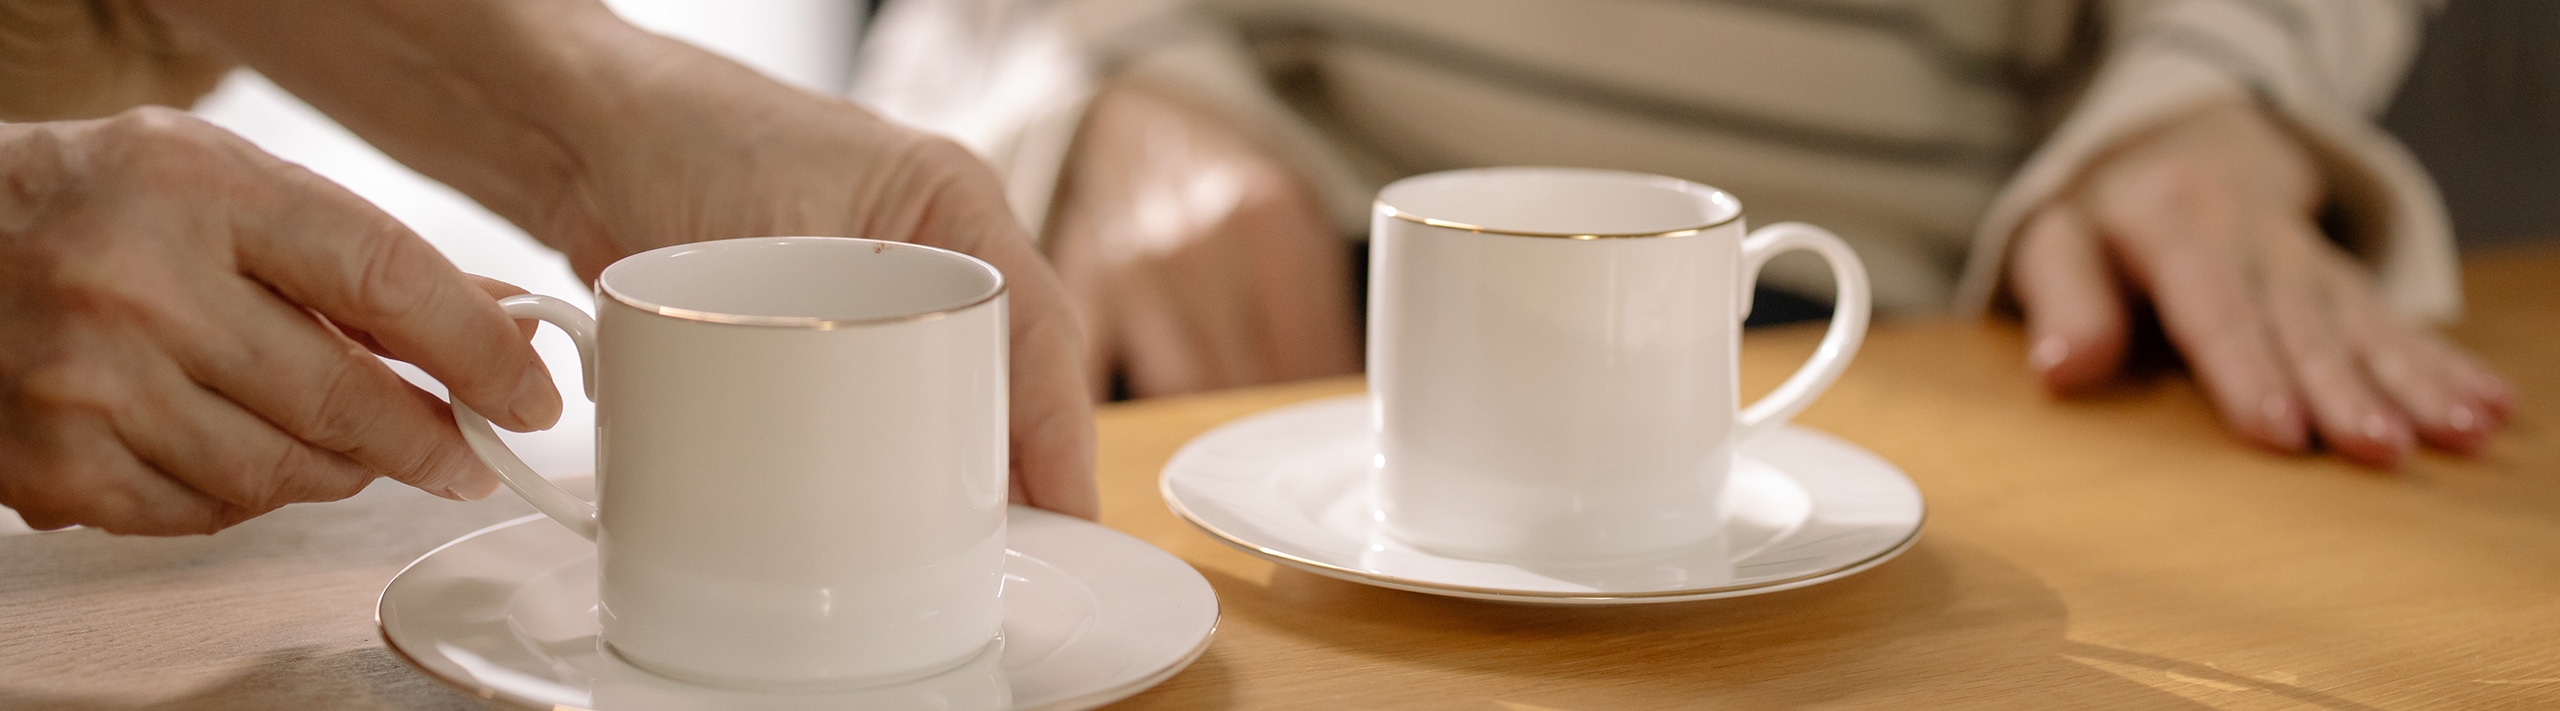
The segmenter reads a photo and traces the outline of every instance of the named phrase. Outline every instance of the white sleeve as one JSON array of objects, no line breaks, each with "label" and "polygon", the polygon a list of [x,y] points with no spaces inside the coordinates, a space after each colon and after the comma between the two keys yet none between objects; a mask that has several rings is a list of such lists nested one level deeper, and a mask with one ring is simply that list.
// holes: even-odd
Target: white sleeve
[{"label": "white sleeve", "polygon": [[895,121],[953,138],[988,160],[1004,179],[1012,208],[1034,236],[1040,234],[1087,106],[1106,78],[1137,77],[1196,100],[1236,121],[1304,176],[1338,223],[1354,228],[1365,223],[1368,197],[1346,163],[1275,96],[1231,29],[1183,0],[891,0],[875,20],[855,71],[850,96]]},{"label": "white sleeve", "polygon": [[2416,51],[2426,11],[2417,0],[2129,0],[2109,3],[2109,48],[2084,97],[1995,199],[1979,227],[1958,293],[1959,307],[1978,312],[1988,307],[2001,280],[2008,243],[2028,212],[2070,184],[2091,160],[2121,140],[2207,102],[2251,95],[2294,125],[2311,143],[2329,172],[2334,194],[2350,219],[2349,244],[2375,271],[2386,301],[2405,314],[2436,319],[2452,319],[2460,310],[2459,276],[2450,224],[2435,184],[2408,150],[2372,122],[2389,102]]}]

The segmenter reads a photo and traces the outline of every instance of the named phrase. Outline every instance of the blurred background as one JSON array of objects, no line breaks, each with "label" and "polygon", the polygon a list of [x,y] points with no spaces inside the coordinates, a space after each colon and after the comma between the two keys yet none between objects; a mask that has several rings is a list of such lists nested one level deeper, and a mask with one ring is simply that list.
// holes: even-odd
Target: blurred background
[{"label": "blurred background", "polygon": [[[2560,3],[2543,0],[2451,0],[2432,16],[2420,54],[2383,123],[2412,148],[2443,190],[2461,246],[2467,250],[2560,239],[2560,86]],[[198,113],[288,160],[301,163],[368,198],[433,242],[465,271],[488,275],[592,308],[592,298],[561,257],[458,193],[397,164],[317,112],[254,74],[240,70],[197,107]],[[879,0],[761,0],[739,3],[699,0],[611,0],[609,4],[639,25],[695,43],[802,88],[841,96],[851,75],[865,20]],[[549,433],[508,436],[531,464],[544,471],[567,474],[592,470],[592,407],[573,398],[559,426]],[[574,350],[559,333],[546,329],[536,342],[567,394],[579,392]],[[15,517],[0,509],[0,531],[19,527]],[[412,370],[409,377],[432,390],[439,387]],[[1811,318],[1827,308],[1808,303]]]},{"label": "blurred background", "polygon": [[2457,239],[2467,248],[2560,238],[2560,138],[2560,35],[2560,4],[2539,0],[2451,0],[2431,21],[2418,59],[2383,124],[2411,147],[2437,180],[2455,224]]}]

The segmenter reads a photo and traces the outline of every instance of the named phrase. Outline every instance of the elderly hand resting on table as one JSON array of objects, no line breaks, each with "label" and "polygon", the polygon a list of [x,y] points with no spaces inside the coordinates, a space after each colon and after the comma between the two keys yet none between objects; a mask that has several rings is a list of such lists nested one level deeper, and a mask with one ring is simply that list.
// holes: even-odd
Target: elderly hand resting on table
[{"label": "elderly hand resting on table", "polygon": [[[2426,327],[2389,311],[2366,269],[2323,235],[2313,215],[2329,191],[2305,146],[2252,105],[2235,102],[2203,108],[2116,148],[2028,221],[2008,265],[2010,286],[2027,313],[2033,335],[2030,362],[2058,394],[2083,393],[2120,375],[2140,303],[2146,302],[2233,429],[2263,446],[2298,454],[2317,441],[2359,463],[2395,468],[2419,442],[2465,454],[2482,447],[2514,408],[2512,391],[2485,367]],[[1333,236],[1288,168],[1218,117],[1122,81],[1105,89],[1088,111],[1051,226],[1050,250],[1097,330],[1089,356],[1119,368],[1134,392],[1148,394],[1279,379],[1277,366],[1338,364],[1354,348],[1348,318],[1297,318],[1296,311],[1348,313],[1348,305],[1323,297],[1323,285],[1342,282],[1341,266],[1314,257]],[[1201,184],[1236,186],[1213,201],[1185,200]]]},{"label": "elderly hand resting on table", "polygon": [[[560,406],[520,332],[495,308],[493,296],[517,291],[491,282],[475,287],[415,237],[350,194],[210,128],[160,111],[101,123],[9,127],[66,156],[52,162],[73,190],[35,195],[13,176],[0,200],[10,336],[0,350],[9,446],[0,462],[0,500],[42,528],[77,523],[136,533],[210,532],[290,501],[346,497],[377,473],[465,497],[495,488],[435,402],[347,345],[367,338],[385,354],[414,361],[502,425],[521,429],[548,425]],[[566,254],[583,277],[635,251],[696,240],[775,235],[841,235],[922,242],[982,257],[1004,272],[1013,295],[1011,399],[1015,501],[1089,518],[1096,514],[1091,410],[1078,357],[1080,336],[1055,279],[1010,214],[991,170],[957,145],[890,124],[848,103],[798,91],[693,47],[635,29],[592,0],[207,0],[147,5],[169,33],[246,62],[410,166],[452,185]]]},{"label": "elderly hand resting on table", "polygon": [[2044,206],[2024,223],[2009,266],[2009,282],[2027,316],[2031,338],[2030,362],[2057,393],[2081,392],[2109,380],[2123,367],[2135,302],[2146,300],[2230,427],[2255,443],[2285,452],[2305,452],[2315,431],[2319,442],[2353,460],[2381,468],[2396,468],[2419,442],[2459,453],[2477,452],[2515,406],[2512,390],[2482,364],[2431,330],[2387,309],[2369,272],[2323,234],[2313,217],[2328,189],[2305,146],[2252,104],[2234,102],[2211,105],[2130,141],[2087,169],[2074,190]]}]

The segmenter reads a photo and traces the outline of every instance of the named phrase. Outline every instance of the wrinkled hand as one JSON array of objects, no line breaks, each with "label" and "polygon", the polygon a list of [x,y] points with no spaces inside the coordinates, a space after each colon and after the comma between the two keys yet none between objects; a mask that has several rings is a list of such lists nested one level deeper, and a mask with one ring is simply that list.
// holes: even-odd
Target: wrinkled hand
[{"label": "wrinkled hand", "polygon": [[513,287],[474,283],[393,219],[322,178],[264,154],[229,134],[170,110],[142,108],[107,120],[0,126],[0,372],[0,501],[39,529],[84,524],[113,532],[164,535],[212,532],[289,503],[344,499],[380,475],[452,498],[485,497],[498,483],[464,444],[440,400],[402,380],[367,349],[414,363],[514,430],[545,426],[560,414],[559,398],[520,330],[491,298]]},{"label": "wrinkled hand", "polygon": [[2210,106],[2129,142],[2093,165],[2072,191],[2042,207],[2024,224],[2010,264],[2009,281],[2028,318],[2031,363],[2058,394],[2083,391],[2112,378],[2121,367],[2129,337],[2129,301],[2148,298],[2167,336],[2196,374],[2229,427],[2257,444],[2285,452],[2305,452],[2315,431],[2319,442],[2358,463],[2396,469],[2418,442],[2460,453],[2476,453],[2513,410],[2513,392],[2486,367],[2427,328],[2388,310],[2365,269],[2323,235],[2312,216],[2326,190],[2315,162],[2298,141],[2251,104],[2232,102]]},{"label": "wrinkled hand", "polygon": [[513,216],[538,238],[566,253],[577,272],[591,281],[617,258],[648,249],[693,241],[760,236],[842,236],[913,242],[971,254],[999,268],[1008,280],[1011,309],[1011,424],[1014,501],[1088,518],[1098,515],[1092,409],[1078,355],[1082,337],[1054,274],[1009,210],[997,176],[984,162],[957,144],[889,123],[845,101],[804,93],[681,43],[640,35],[627,66],[640,68],[635,83],[612,94],[617,105],[646,107],[612,115],[614,123],[570,138],[584,168],[543,215]]},{"label": "wrinkled hand", "polygon": [[1358,372],[1362,363],[1349,278],[1349,249],[1292,170],[1222,117],[1149,87],[1122,81],[1106,87],[1088,109],[1043,243],[1085,320],[1091,382],[1100,393],[1116,369],[1134,396],[1153,397]]}]

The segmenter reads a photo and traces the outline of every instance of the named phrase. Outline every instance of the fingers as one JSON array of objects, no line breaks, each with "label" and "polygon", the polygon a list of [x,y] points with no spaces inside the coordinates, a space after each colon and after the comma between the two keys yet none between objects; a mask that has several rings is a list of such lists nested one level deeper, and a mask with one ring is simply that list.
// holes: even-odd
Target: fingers
[{"label": "fingers", "polygon": [[[188,376],[262,417],[290,437],[345,457],[371,470],[447,498],[470,499],[495,489],[495,478],[466,446],[441,402],[410,385],[360,346],[329,331],[321,322],[254,284],[231,282],[206,288],[206,323],[165,336],[163,346],[173,353]],[[511,326],[507,340],[518,340]],[[269,450],[280,458],[286,450]]]},{"label": "fingers", "polygon": [[[1099,518],[1100,506],[1094,470],[1096,449],[1092,402],[1079,356],[1083,343],[1059,285],[1025,243],[1016,242],[1017,255],[1006,249],[988,259],[1003,269],[1012,285],[1012,343],[1011,372],[1012,469],[1029,505],[1091,520]],[[1025,266],[1018,268],[1004,267],[1006,261]]]},{"label": "fingers", "polygon": [[[522,288],[506,282],[475,274],[465,274],[477,287],[494,301],[508,297],[530,293]],[[397,358],[367,332],[344,324],[329,322],[332,328],[377,355],[382,357]],[[518,319],[515,323],[522,336],[528,340],[536,335],[540,322],[535,319]],[[548,374],[547,366],[537,357],[533,366],[544,368]]]},{"label": "fingers", "polygon": [[[2128,256],[2152,296],[2165,332],[2185,358],[2231,428],[2255,444],[2286,452],[2303,452],[2308,444],[2308,425],[2302,402],[2272,340],[2272,332],[2252,286],[2254,278],[2244,273],[2240,254],[2210,245],[2238,245],[2237,237],[2189,242],[2177,237],[2128,238]],[[2154,227],[2150,225],[2127,225],[2134,231]]]},{"label": "fingers", "polygon": [[2373,387],[2355,346],[2333,317],[2337,304],[2318,258],[2320,250],[2329,249],[2307,219],[2278,219],[2260,228],[2267,231],[2264,298],[2278,342],[2313,417],[2323,444],[2354,462],[2385,469],[2397,469],[2415,448],[2415,437],[2408,419]]},{"label": "fingers", "polygon": [[189,488],[140,460],[110,441],[89,448],[94,458],[80,466],[57,468],[53,485],[66,493],[18,511],[30,527],[45,531],[79,524],[121,535],[168,536],[212,534],[264,512],[243,509]]},{"label": "fingers", "polygon": [[2401,319],[2383,304],[2363,272],[2344,255],[2331,251],[2321,266],[2343,334],[2360,357],[2370,378],[2415,427],[2418,438],[2431,446],[2466,455],[2476,454],[2502,425],[2512,404],[2512,391],[2485,368],[2429,330]]},{"label": "fingers", "polygon": [[1095,439],[1092,403],[1080,354],[1085,344],[1057,277],[1015,221],[991,172],[965,151],[953,146],[925,153],[949,179],[912,208],[913,229],[882,228],[874,234],[913,236],[913,242],[944,247],[975,256],[997,268],[1007,280],[1010,334],[1010,380],[1011,468],[1014,482],[1026,496],[1016,502],[1092,520],[1099,516],[1099,499],[1094,477]]},{"label": "fingers", "polygon": [[375,472],[346,457],[296,439],[229,400],[201,388],[166,358],[155,358],[135,369],[133,380],[151,396],[132,399],[111,413],[111,422],[124,445],[146,463],[197,490],[247,511],[264,512],[292,503],[340,500],[356,494],[375,478]]},{"label": "fingers", "polygon": [[2056,202],[2037,212],[2025,224],[2010,264],[2010,281],[2028,320],[2029,365],[2041,375],[2047,387],[2058,395],[2087,391],[2111,379],[2120,369],[2129,338],[2126,309],[2119,286],[2088,219],[2070,202]]},{"label": "fingers", "polygon": [[1096,435],[1083,372],[1074,355],[1079,343],[1063,310],[1052,307],[1026,308],[1017,300],[1013,313],[1026,320],[1038,319],[1039,324],[1027,329],[1017,328],[1013,361],[1012,468],[1029,505],[1094,521],[1100,514],[1099,492],[1095,480]]},{"label": "fingers", "polygon": [[2233,428],[2256,443],[2299,452],[2314,429],[2327,447],[2359,463],[2390,469],[2405,461],[2419,441],[2459,451],[2476,450],[2513,402],[2502,382],[2438,337],[2402,323],[2374,296],[2372,281],[2320,233],[2310,217],[2326,189],[2311,153],[2262,113],[2235,102],[2181,119],[2101,160],[2084,179],[2083,206],[2156,306],[2162,325]]},{"label": "fingers", "polygon": [[193,489],[135,457],[117,435],[106,415],[139,400],[132,383],[95,364],[51,369],[20,382],[19,400],[41,416],[42,434],[21,431],[4,446],[13,475],[0,478],[0,501],[15,510],[29,525],[42,531],[81,524],[119,534],[169,536],[213,533],[264,511],[241,508]]},{"label": "fingers", "polygon": [[556,422],[563,404],[549,376],[519,332],[482,287],[469,280],[423,240],[377,209],[323,179],[288,165],[275,168],[290,197],[271,204],[241,204],[236,226],[242,269],[292,301],[315,310],[333,322],[362,332],[385,353],[416,365],[445,384],[454,396],[506,427],[521,431],[545,428]]}]

